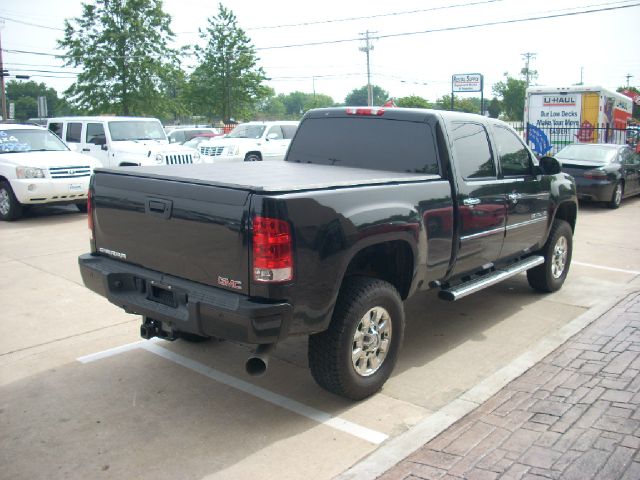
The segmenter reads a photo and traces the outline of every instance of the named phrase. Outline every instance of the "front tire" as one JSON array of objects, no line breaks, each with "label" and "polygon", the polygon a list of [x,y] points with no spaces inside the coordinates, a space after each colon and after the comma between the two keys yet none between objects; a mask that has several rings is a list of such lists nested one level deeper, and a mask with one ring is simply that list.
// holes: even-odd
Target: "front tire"
[{"label": "front tire", "polygon": [[607,207],[611,209],[615,209],[619,208],[621,203],[624,192],[624,186],[621,182],[617,182],[614,188],[611,199],[607,204]]},{"label": "front tire", "polygon": [[367,277],[352,277],[345,280],[338,297],[331,322],[327,330],[309,337],[308,359],[311,372],[316,382],[325,389],[340,396],[355,400],[361,400],[379,391],[393,371],[403,339],[404,329],[404,312],[401,298],[397,290],[389,283],[381,280]]},{"label": "front tire", "polygon": [[568,274],[572,256],[572,236],[573,232],[569,224],[565,220],[556,219],[553,224],[549,237],[541,253],[543,254],[545,259],[544,263],[527,271],[527,278],[530,286],[536,290],[543,292],[550,293],[559,290],[562,286]]},{"label": "front tire", "polygon": [[0,219],[2,220],[9,221],[17,219],[21,217],[23,213],[23,208],[17,199],[10,185],[7,181],[0,181]]},{"label": "front tire", "polygon": [[248,153],[245,157],[244,161],[247,162],[253,162],[262,161],[262,159],[260,155],[256,153]]}]

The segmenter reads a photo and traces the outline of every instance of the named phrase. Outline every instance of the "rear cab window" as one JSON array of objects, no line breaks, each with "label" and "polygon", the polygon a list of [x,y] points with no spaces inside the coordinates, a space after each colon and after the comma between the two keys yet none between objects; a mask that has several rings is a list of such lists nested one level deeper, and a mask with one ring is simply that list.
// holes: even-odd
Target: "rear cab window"
[{"label": "rear cab window", "polygon": [[393,119],[358,117],[349,118],[332,117],[330,118],[307,118],[300,126],[287,156],[287,161],[298,163],[308,163],[418,174],[440,174],[436,144],[435,133],[427,123]]}]

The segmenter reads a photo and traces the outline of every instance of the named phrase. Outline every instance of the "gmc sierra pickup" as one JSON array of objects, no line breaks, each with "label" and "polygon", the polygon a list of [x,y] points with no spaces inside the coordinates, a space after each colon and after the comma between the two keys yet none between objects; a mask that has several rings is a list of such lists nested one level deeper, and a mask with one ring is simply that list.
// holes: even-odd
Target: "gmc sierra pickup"
[{"label": "gmc sierra pickup", "polygon": [[404,324],[403,301],[419,290],[438,289],[441,299],[452,301],[525,271],[532,288],[547,293],[561,288],[569,269],[577,210],[576,190],[572,177],[561,173],[559,163],[549,156],[538,160],[515,132],[503,122],[471,114],[413,109],[347,108],[310,110],[304,117],[283,162],[96,169],[90,187],[91,252],[78,258],[84,285],[130,313],[142,315],[141,336],[194,340],[213,337],[258,345],[245,367],[253,375],[265,371],[270,348],[290,335],[309,335],[308,358],[313,379],[327,390],[352,399],[363,399],[379,390],[393,370],[402,343]]}]

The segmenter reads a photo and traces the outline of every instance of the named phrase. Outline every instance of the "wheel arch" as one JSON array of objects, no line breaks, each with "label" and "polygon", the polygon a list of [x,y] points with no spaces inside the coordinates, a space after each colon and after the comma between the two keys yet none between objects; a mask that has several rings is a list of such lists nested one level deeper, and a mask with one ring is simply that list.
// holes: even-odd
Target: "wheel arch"
[{"label": "wheel arch", "polygon": [[258,150],[251,150],[247,152],[246,152],[244,156],[245,162],[247,158],[247,157],[251,155],[255,155],[259,157],[261,162],[263,159],[262,153]]},{"label": "wheel arch", "polygon": [[570,225],[573,232],[575,232],[576,221],[577,217],[577,205],[573,202],[567,201],[562,203],[557,207],[555,216],[554,218],[566,221]]},{"label": "wheel arch", "polygon": [[368,245],[358,250],[350,259],[340,283],[341,286],[347,278],[354,276],[367,276],[386,281],[395,287],[404,301],[409,295],[415,269],[415,255],[409,241],[401,239],[394,239]]}]

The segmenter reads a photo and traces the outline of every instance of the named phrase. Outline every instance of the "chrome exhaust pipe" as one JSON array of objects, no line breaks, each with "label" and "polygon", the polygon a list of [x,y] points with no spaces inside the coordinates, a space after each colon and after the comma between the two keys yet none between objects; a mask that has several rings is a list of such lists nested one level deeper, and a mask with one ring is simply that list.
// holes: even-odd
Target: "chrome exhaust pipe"
[{"label": "chrome exhaust pipe", "polygon": [[268,367],[270,353],[275,349],[275,344],[260,344],[252,354],[250,355],[245,364],[246,373],[252,376],[260,376],[264,374]]}]

